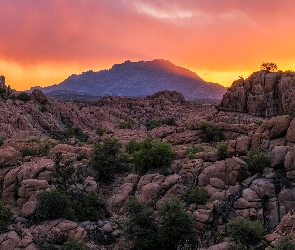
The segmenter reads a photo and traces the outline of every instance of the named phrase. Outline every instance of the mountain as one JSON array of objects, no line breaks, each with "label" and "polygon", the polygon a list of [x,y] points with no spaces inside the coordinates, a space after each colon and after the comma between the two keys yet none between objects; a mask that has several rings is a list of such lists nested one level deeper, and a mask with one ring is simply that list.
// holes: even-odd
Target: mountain
[{"label": "mountain", "polygon": [[185,98],[202,98],[221,99],[226,90],[225,88],[218,84],[206,82],[196,74],[187,69],[175,65],[167,60],[158,59],[151,61],[143,61],[135,62],[127,61],[121,64],[114,64],[111,69],[95,72],[91,70],[78,75],[74,74],[69,77],[59,84],[44,88],[41,90],[47,94],[52,91],[61,91],[82,92],[94,95],[129,96],[136,97],[150,95],[156,92],[164,90],[178,91],[183,94]]}]

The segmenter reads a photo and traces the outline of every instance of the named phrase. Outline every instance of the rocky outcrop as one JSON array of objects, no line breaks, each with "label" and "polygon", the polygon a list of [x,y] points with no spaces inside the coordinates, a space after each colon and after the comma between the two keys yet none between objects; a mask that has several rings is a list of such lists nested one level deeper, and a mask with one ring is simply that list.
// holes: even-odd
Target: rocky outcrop
[{"label": "rocky outcrop", "polygon": [[220,110],[240,112],[258,116],[267,117],[275,116],[287,112],[295,112],[295,93],[294,89],[295,85],[295,72],[276,72],[260,71],[254,73],[246,79],[243,78],[233,82],[232,86],[228,89],[223,98],[220,105]]}]

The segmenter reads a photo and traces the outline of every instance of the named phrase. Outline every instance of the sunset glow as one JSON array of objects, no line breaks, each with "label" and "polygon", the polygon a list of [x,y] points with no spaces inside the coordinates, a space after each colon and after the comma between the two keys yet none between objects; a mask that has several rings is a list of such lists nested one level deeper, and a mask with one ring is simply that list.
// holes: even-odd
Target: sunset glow
[{"label": "sunset glow", "polygon": [[187,68],[195,72],[205,80],[219,83],[227,87],[240,76],[246,77],[254,71],[258,71],[262,62],[275,62],[280,70],[295,70],[295,52],[294,48],[295,40],[294,26],[295,20],[295,2],[291,0],[276,1],[272,0],[250,0],[246,1],[232,0],[224,1],[216,0],[75,0],[0,0],[0,75],[5,75],[7,84],[18,90],[24,90],[34,86],[46,86],[59,83],[72,74],[77,74],[91,69],[96,71],[110,68],[113,64],[122,63],[127,60],[136,61],[143,60],[166,59],[177,65]]}]

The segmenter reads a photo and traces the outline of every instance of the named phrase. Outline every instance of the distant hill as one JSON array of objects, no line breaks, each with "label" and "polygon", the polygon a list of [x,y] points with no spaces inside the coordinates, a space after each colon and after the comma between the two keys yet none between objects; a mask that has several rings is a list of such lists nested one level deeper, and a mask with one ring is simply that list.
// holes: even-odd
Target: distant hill
[{"label": "distant hill", "polygon": [[114,64],[111,69],[95,72],[91,70],[78,75],[74,74],[69,77],[59,84],[44,88],[36,87],[31,89],[38,88],[46,93],[54,91],[54,95],[58,95],[58,92],[64,93],[64,91],[77,92],[99,96],[105,95],[118,96],[128,96],[137,97],[150,95],[159,91],[166,90],[172,90],[177,91],[183,94],[185,98],[202,98],[221,99],[226,90],[225,88],[218,84],[205,81],[196,74],[187,69],[175,65],[167,60],[158,59],[151,61],[145,61],[133,62],[127,61],[121,64]]}]

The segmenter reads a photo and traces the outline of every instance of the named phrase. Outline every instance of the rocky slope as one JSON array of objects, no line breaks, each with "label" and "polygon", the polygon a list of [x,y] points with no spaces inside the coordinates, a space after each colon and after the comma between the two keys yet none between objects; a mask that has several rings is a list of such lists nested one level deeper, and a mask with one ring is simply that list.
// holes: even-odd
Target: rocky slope
[{"label": "rocky slope", "polygon": [[254,73],[246,79],[240,79],[234,82],[223,97],[220,107],[222,110],[240,112],[258,116],[269,117],[295,111],[295,103],[294,99],[295,95],[294,89],[295,83],[295,72],[276,72],[261,71]]},{"label": "rocky slope", "polygon": [[163,90],[172,90],[180,92],[187,98],[203,98],[220,99],[225,92],[225,88],[218,84],[206,82],[196,74],[184,68],[177,66],[166,60],[156,60],[152,61],[147,61],[133,62],[127,61],[121,64],[117,64],[108,70],[102,70],[98,72],[89,71],[78,75],[73,75],[69,77],[60,84],[44,88],[41,90],[46,93],[54,90],[56,96],[58,91],[62,92],[65,91],[71,91],[82,92],[93,95],[132,96],[143,96],[150,95]]},{"label": "rocky slope", "polygon": [[[31,100],[26,102],[15,100],[0,98],[1,112],[1,136],[5,139],[0,149],[0,183],[1,199],[14,213],[12,221],[6,232],[0,235],[0,249],[40,249],[40,242],[46,242],[55,248],[73,238],[86,242],[93,249],[131,249],[124,232],[124,222],[126,218],[126,204],[128,199],[133,196],[150,204],[157,211],[165,199],[177,197],[181,200],[185,208],[195,219],[195,234],[198,244],[195,249],[226,250],[231,240],[222,237],[226,234],[226,221],[237,216],[260,220],[268,231],[267,235],[256,245],[257,249],[269,249],[279,239],[291,233],[295,223],[295,217],[293,211],[295,204],[295,150],[295,118],[288,115],[274,117],[267,120],[261,117],[235,112],[218,111],[214,106],[194,106],[187,102],[181,94],[173,91],[164,91],[142,98],[114,97],[107,96],[92,104],[53,101],[36,89],[31,95]],[[54,155],[61,151],[66,160],[72,160],[75,168],[81,168],[86,175],[81,184],[76,187],[88,193],[95,192],[103,198],[110,216],[94,221],[67,220],[60,218],[37,223],[31,219],[39,205],[36,196],[42,190],[53,190],[57,187],[51,176],[55,168]],[[171,143],[175,155],[172,163],[164,174],[159,168],[140,175],[131,167],[122,173],[116,173],[114,180],[108,184],[98,180],[98,172],[88,165],[92,143],[100,141],[107,137],[116,137],[124,144],[132,139],[140,141],[147,137]],[[217,150],[219,142],[210,143],[204,142],[202,126],[205,123],[215,125],[224,132],[224,140],[228,144],[224,157],[220,157]],[[246,155],[249,150],[265,150],[270,160],[262,172],[254,173],[246,161]],[[198,185],[204,187],[208,195],[208,202],[204,205],[188,202],[187,192]],[[82,142],[71,133],[66,139],[54,136],[69,129],[69,125],[75,128],[79,128],[90,136],[86,143]],[[165,124],[150,130],[146,130],[146,121],[174,118],[175,124]],[[52,145],[45,154],[39,152],[40,146],[52,141]],[[193,146],[204,148],[200,152],[189,154],[188,152]],[[122,123],[130,123],[130,128],[120,128]],[[105,133],[96,133],[99,128],[103,129]]]}]

